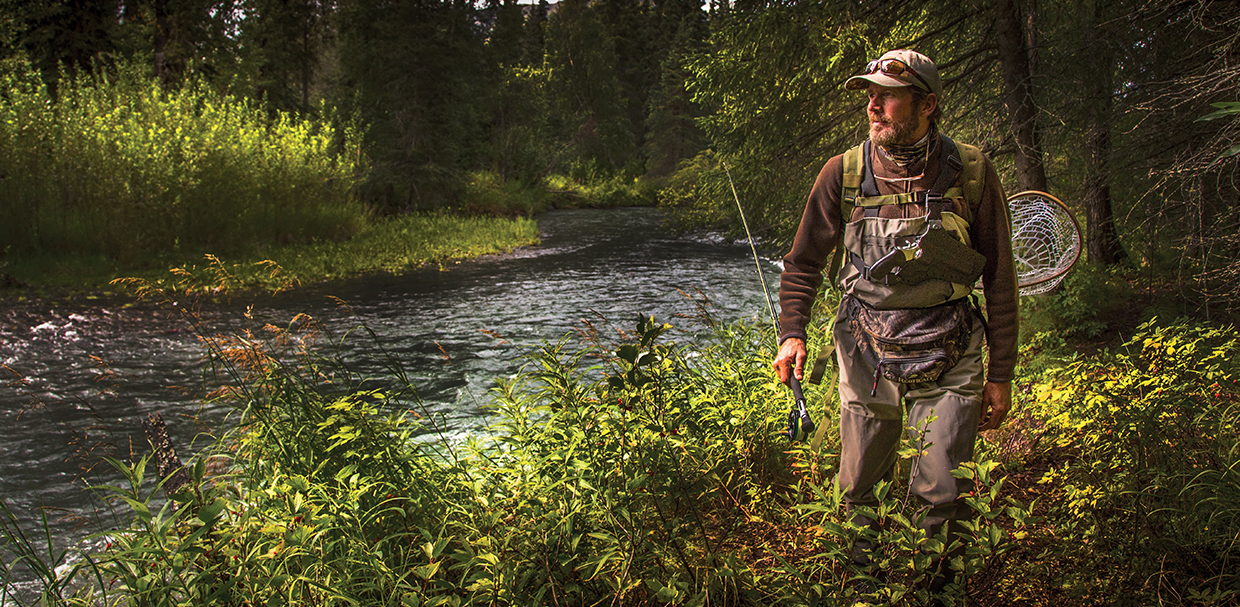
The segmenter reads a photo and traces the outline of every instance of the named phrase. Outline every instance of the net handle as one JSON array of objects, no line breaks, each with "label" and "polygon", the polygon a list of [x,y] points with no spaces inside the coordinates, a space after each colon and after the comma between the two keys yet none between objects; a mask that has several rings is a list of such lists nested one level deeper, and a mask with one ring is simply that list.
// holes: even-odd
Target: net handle
[{"label": "net handle", "polygon": [[1026,288],[1036,286],[1053,280],[1057,280],[1069,271],[1078,262],[1081,252],[1082,246],[1080,226],[1071,210],[1061,201],[1056,197],[1048,193],[1036,190],[1027,190],[1009,196],[1007,200],[1009,207],[1013,201],[1028,196],[1034,196],[1051,201],[1060,208],[1063,213],[1070,219],[1077,238],[1078,245],[1072,260],[1058,271],[1053,274],[1027,282],[1018,282],[1018,288]]}]

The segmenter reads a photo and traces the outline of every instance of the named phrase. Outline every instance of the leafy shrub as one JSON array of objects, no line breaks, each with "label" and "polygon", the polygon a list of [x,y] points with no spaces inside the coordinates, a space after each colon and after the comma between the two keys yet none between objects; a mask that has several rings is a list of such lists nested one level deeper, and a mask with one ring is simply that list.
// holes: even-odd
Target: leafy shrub
[{"label": "leafy shrub", "polygon": [[681,161],[675,173],[666,179],[658,194],[659,206],[666,209],[673,225],[680,229],[691,229],[703,226],[710,227],[721,227],[729,224],[731,206],[722,205],[723,198],[732,194],[710,187],[719,185],[723,179],[705,179],[709,175],[716,175],[722,171],[714,153],[708,150],[698,153],[694,158]]},{"label": "leafy shrub", "polygon": [[642,178],[629,178],[619,174],[614,175],[598,172],[592,172],[586,177],[575,178],[563,175],[551,175],[546,178],[547,189],[556,207],[564,208],[607,208],[627,206],[653,206],[655,202],[654,183]]},{"label": "leafy shrub", "polygon": [[471,174],[461,199],[461,205],[467,213],[474,215],[510,215],[514,214],[529,216],[546,210],[548,202],[546,194],[541,188],[532,188],[518,181],[504,181],[499,174],[488,172],[476,172]]},{"label": "leafy shrub", "polygon": [[204,336],[220,386],[210,398],[235,406],[237,428],[189,464],[190,483],[164,502],[144,460],[114,463],[124,482],[100,489],[132,516],[129,528],[104,534],[109,546],[72,568],[51,576],[51,604],[86,605],[96,601],[159,606],[212,604],[521,605],[571,604],[784,605],[817,604],[859,599],[909,605],[928,596],[919,585],[935,555],[953,552],[956,567],[971,578],[1011,546],[998,520],[1026,518],[1020,505],[1004,506],[993,462],[980,461],[957,472],[978,484],[968,500],[977,513],[955,546],[918,531],[919,506],[888,484],[876,517],[886,524],[877,536],[893,583],[881,592],[858,596],[847,584],[871,574],[839,559],[863,530],[850,526],[830,476],[835,428],[824,418],[828,455],[818,455],[782,436],[787,390],[775,381],[768,360],[773,335],[743,324],[721,327],[697,346],[683,348],[666,341],[671,327],[644,318],[618,342],[604,344],[596,332],[581,343],[566,340],[538,349],[523,372],[500,383],[494,394],[495,425],[490,434],[456,446],[444,442],[430,418],[414,419],[417,397],[396,360],[385,360],[388,376],[362,378],[321,351],[315,320],[300,315],[286,328],[257,326],[228,335]]},{"label": "leafy shrub", "polygon": [[137,64],[62,79],[54,99],[29,65],[9,63],[0,78],[0,148],[0,174],[5,194],[0,200],[0,211],[6,216],[0,235],[9,254],[60,253],[101,254],[131,260],[183,251],[228,254],[247,252],[259,244],[342,239],[365,227],[365,211],[352,192],[365,171],[355,128],[332,126],[330,118],[309,121],[278,113],[273,119],[262,107],[209,90],[205,85],[191,83],[178,90],[165,90]]},{"label": "leafy shrub", "polygon": [[1155,599],[1174,604],[1233,603],[1240,595],[1240,577],[1230,565],[1240,556],[1240,428],[1236,421],[1240,408],[1240,341],[1233,327],[1218,327],[1182,321],[1165,325],[1154,319],[1141,326],[1136,334],[1116,353],[1075,361],[1050,374],[1050,381],[1036,387],[1036,413],[1050,425],[1067,458],[1045,474],[1044,482],[1060,488],[1053,514],[1058,545],[1070,562],[1064,585],[1071,592],[1101,600],[1127,596],[1134,605]]},{"label": "leafy shrub", "polygon": [[1032,337],[1047,332],[1071,339],[1095,339],[1105,331],[1119,329],[1132,296],[1131,283],[1124,277],[1125,267],[1098,268],[1084,263],[1071,271],[1058,288],[1047,296],[1025,298],[1022,302],[1022,334]]}]

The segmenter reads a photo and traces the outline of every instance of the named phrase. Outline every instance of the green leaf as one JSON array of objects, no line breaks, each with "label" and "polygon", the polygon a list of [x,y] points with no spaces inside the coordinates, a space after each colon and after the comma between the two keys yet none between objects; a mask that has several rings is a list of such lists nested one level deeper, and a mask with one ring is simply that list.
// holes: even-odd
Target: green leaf
[{"label": "green leaf", "polygon": [[150,519],[152,516],[146,504],[127,497],[122,498],[128,503],[133,511],[142,519]]},{"label": "green leaf", "polygon": [[429,581],[437,572],[441,562],[434,562],[414,568],[414,574],[424,580]]},{"label": "green leaf", "polygon": [[623,360],[631,364],[635,363],[640,353],[640,350],[638,346],[633,344],[625,344],[619,348],[617,355]]},{"label": "green leaf", "polygon": [[1196,122],[1208,121],[1235,115],[1240,115],[1240,102],[1222,102],[1211,104],[1212,106],[1219,109],[1216,111],[1196,119]]},{"label": "green leaf", "polygon": [[678,594],[676,589],[664,586],[664,587],[659,589],[655,596],[660,602],[669,603],[675,600]]}]

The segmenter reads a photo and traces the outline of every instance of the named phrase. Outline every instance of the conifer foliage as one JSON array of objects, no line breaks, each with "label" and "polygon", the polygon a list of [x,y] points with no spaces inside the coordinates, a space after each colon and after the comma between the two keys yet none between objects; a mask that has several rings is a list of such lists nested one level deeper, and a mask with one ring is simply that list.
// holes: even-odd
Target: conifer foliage
[{"label": "conifer foliage", "polygon": [[262,101],[269,112],[349,117],[364,127],[363,153],[371,168],[357,191],[372,208],[386,213],[445,208],[478,210],[467,200],[480,183],[498,184],[496,192],[552,190],[580,198],[584,189],[655,191],[681,225],[738,226],[722,162],[733,168],[746,213],[757,230],[779,241],[789,238],[800,216],[805,191],[824,161],[865,137],[861,96],[842,90],[842,81],[884,50],[911,47],[936,59],[946,85],[944,130],[979,146],[994,160],[1008,189],[1045,188],[1074,205],[1087,232],[1089,260],[1098,265],[1135,263],[1148,268],[1174,261],[1183,291],[1199,306],[1235,307],[1237,245],[1235,123],[1225,104],[1236,103],[1236,2],[1159,3],[1142,0],[1025,0],[856,2],[852,0],[712,0],[398,0],[0,0],[0,60],[33,63],[54,95],[61,78],[127,61],[146,65],[167,89],[203,82],[228,95]]}]

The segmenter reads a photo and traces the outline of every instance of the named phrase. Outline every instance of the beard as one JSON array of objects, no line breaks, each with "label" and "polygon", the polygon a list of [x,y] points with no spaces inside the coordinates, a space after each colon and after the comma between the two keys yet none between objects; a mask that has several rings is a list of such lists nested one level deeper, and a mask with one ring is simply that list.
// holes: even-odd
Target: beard
[{"label": "beard", "polygon": [[911,140],[917,134],[918,125],[917,116],[910,116],[906,121],[883,120],[886,129],[880,130],[872,124],[870,130],[870,138],[873,143],[881,147],[888,147],[892,145],[907,145],[916,142]]}]

